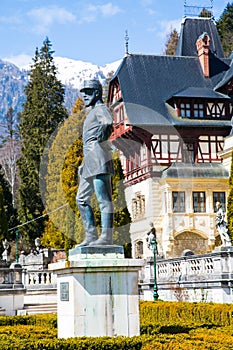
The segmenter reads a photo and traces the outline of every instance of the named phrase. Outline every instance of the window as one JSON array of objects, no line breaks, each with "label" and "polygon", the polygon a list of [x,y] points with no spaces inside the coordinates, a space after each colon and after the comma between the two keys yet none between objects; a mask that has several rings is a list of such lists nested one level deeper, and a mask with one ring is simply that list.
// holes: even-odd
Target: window
[{"label": "window", "polygon": [[194,118],[203,118],[204,116],[204,104],[198,103],[194,103],[193,108],[193,114]]},{"label": "window", "polygon": [[201,212],[201,213],[206,212],[206,205],[205,196],[205,192],[193,192],[193,209],[194,213]]},{"label": "window", "polygon": [[181,103],[180,106],[180,116],[183,117],[190,117],[191,115],[191,107],[189,103]]},{"label": "window", "polygon": [[173,212],[185,212],[185,192],[172,192],[172,198],[173,208]]},{"label": "window", "polygon": [[135,199],[134,197],[132,200],[132,215],[133,219],[138,219],[144,216],[145,212],[145,196],[140,193],[136,193]]},{"label": "window", "polygon": [[225,192],[213,192],[213,204],[214,208],[213,208],[215,212],[217,211],[216,206],[216,202],[220,202],[222,205],[223,212],[227,211],[226,210],[225,205]]}]

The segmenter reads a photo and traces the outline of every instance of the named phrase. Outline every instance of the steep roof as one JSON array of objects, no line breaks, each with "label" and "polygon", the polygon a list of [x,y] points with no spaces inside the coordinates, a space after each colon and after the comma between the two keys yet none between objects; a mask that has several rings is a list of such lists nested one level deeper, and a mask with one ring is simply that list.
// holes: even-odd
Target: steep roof
[{"label": "steep roof", "polygon": [[229,70],[226,71],[221,81],[219,81],[219,83],[215,86],[215,90],[217,90],[226,84],[232,79],[233,79],[233,62],[232,60]]},{"label": "steep roof", "polygon": [[[166,125],[193,125],[203,127],[204,123],[207,126],[231,126],[230,122],[221,120],[212,121],[196,120],[177,117],[176,113],[167,102],[176,94],[189,88],[195,88],[197,93],[199,88],[200,97],[202,97],[203,89],[214,90],[214,88],[222,79],[229,67],[231,60],[225,59],[221,60],[215,57],[211,57],[212,63],[209,64],[216,67],[212,67],[212,74],[210,78],[204,78],[198,57],[165,56],[143,55],[128,55],[123,60],[113,78],[117,77],[119,82],[127,114],[131,125],[141,126],[150,130],[151,126]],[[221,98],[226,99],[225,94]]]},{"label": "steep roof", "polygon": [[184,18],[181,27],[179,39],[176,52],[177,56],[197,56],[196,46],[196,42],[199,36],[205,32],[209,34],[210,40],[210,50],[216,57],[220,58],[224,58],[224,54],[223,50],[217,30],[216,26],[214,22],[211,18],[201,18]]}]

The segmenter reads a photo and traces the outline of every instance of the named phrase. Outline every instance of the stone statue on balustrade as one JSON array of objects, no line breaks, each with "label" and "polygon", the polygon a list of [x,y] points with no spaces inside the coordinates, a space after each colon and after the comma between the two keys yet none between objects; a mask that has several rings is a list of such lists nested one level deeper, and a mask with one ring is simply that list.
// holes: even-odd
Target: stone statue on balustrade
[{"label": "stone statue on balustrade", "polygon": [[222,208],[222,204],[220,202],[216,202],[216,210],[217,208],[216,217],[216,228],[220,236],[222,243],[222,247],[227,247],[232,246],[231,239],[229,234],[228,225],[224,218],[224,213]]}]

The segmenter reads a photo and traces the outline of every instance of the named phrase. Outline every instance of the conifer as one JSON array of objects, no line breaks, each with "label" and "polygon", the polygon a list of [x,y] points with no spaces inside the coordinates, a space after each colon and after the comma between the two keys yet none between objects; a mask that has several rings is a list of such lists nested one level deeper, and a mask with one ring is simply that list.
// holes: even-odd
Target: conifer
[{"label": "conifer", "polygon": [[57,78],[57,69],[53,61],[53,52],[51,49],[51,43],[47,37],[41,49],[36,49],[35,56],[31,67],[29,82],[25,89],[26,98],[21,115],[21,120],[19,128],[21,143],[21,156],[18,162],[20,182],[19,193],[20,201],[19,216],[22,224],[28,222],[23,228],[24,234],[28,234],[31,241],[42,234],[46,218],[42,216],[44,208],[39,188],[39,180],[43,182],[44,178],[43,170],[39,169],[42,155],[47,142],[49,138],[63,120],[67,118],[67,112],[64,106],[64,89],[61,83]]}]

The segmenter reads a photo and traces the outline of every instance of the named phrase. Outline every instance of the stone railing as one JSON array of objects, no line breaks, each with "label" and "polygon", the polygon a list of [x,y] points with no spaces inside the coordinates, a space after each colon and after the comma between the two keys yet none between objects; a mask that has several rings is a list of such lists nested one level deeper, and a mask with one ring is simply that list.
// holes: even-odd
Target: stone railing
[{"label": "stone railing", "polygon": [[22,278],[22,267],[18,264],[13,264],[9,267],[8,266],[4,267],[0,267],[0,289],[18,288],[22,288],[23,287]]},{"label": "stone railing", "polygon": [[24,284],[26,288],[37,288],[39,285],[42,289],[43,287],[48,288],[56,288],[57,281],[56,280],[56,274],[55,274],[51,271],[47,269],[40,270],[36,269],[32,269],[34,270],[24,270],[23,273],[23,284]]},{"label": "stone railing", "polygon": [[[178,300],[173,296],[174,292],[185,295],[185,300],[196,301],[200,301],[200,291],[202,294],[201,301],[206,300],[216,302],[233,302],[233,247],[219,248],[209,254],[193,256],[193,255],[170,259],[158,259],[156,265],[156,279],[161,299],[168,300]],[[139,278],[139,282],[140,292],[144,299],[152,299],[154,280],[154,262],[152,257],[147,259],[144,268],[140,271]],[[205,297],[202,296],[204,292]]]}]

